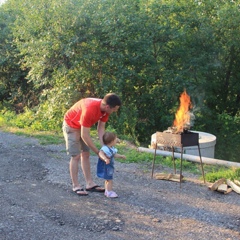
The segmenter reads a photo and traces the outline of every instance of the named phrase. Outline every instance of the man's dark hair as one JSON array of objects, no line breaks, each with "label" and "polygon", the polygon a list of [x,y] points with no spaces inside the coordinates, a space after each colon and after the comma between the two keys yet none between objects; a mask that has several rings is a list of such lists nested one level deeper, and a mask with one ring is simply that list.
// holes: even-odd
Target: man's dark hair
[{"label": "man's dark hair", "polygon": [[121,106],[122,103],[121,102],[120,98],[114,93],[108,93],[108,95],[107,93],[103,99],[103,103],[106,105],[109,105],[111,109],[112,108],[113,108],[117,106]]}]

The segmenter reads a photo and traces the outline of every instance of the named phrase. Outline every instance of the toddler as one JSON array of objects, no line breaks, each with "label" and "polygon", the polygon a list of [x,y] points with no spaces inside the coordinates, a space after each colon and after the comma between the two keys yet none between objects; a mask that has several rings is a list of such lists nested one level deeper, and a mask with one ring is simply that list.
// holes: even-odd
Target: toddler
[{"label": "toddler", "polygon": [[104,144],[101,149],[100,149],[98,162],[97,167],[97,177],[105,179],[105,195],[106,197],[115,198],[119,196],[113,191],[112,192],[113,183],[114,163],[114,158],[121,158],[126,159],[126,155],[121,155],[116,152],[118,151],[114,146],[116,145],[117,141],[117,137],[115,133],[109,132],[105,132],[103,136],[103,142]]}]

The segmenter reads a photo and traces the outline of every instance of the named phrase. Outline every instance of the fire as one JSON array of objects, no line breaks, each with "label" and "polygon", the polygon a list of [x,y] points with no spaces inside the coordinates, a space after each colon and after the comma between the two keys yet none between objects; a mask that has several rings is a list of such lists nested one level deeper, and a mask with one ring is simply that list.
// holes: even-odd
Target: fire
[{"label": "fire", "polygon": [[180,105],[175,115],[175,119],[173,125],[176,128],[177,132],[181,132],[185,129],[187,128],[188,130],[190,127],[190,115],[191,117],[189,110],[190,108],[191,110],[192,106],[191,102],[190,97],[186,92],[186,89],[181,95],[179,99],[180,99]]}]

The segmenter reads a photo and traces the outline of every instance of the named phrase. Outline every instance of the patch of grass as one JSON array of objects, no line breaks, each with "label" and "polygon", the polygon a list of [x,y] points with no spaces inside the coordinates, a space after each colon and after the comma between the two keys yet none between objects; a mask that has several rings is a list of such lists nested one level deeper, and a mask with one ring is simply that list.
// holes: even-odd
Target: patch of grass
[{"label": "patch of grass", "polygon": [[55,144],[60,144],[64,142],[63,136],[57,135],[42,135],[37,134],[37,135],[34,136],[39,140],[40,144],[44,145]]},{"label": "patch of grass", "polygon": [[224,168],[217,171],[210,172],[205,175],[206,180],[209,182],[214,182],[219,179],[223,178],[233,180],[240,180],[240,168],[232,168],[228,169]]},{"label": "patch of grass", "polygon": [[[36,119],[34,119],[34,114],[31,110],[26,110],[24,114],[17,114],[13,112],[9,111],[2,110],[1,113],[3,113],[0,117],[0,128],[4,131],[10,132],[15,134],[18,135],[23,135],[29,137],[33,137],[39,140],[40,144],[44,145],[51,144],[59,144],[64,142],[63,134],[62,134],[61,130],[56,127],[56,131],[49,130],[45,130],[44,125],[41,123],[42,128],[37,129],[33,127],[35,123],[37,123]],[[50,123],[50,120],[46,120],[46,122]],[[48,127],[47,124],[46,127]]]},{"label": "patch of grass", "polygon": [[127,149],[125,153],[123,152],[124,155],[126,155],[126,160],[118,159],[118,161],[123,162],[132,163],[136,163],[151,162],[152,161],[152,157],[153,157],[151,154],[147,153],[141,153],[139,152],[135,149]]},{"label": "patch of grass", "polygon": [[1,130],[4,131],[13,133],[19,136],[33,137],[39,140],[39,143],[43,145],[55,144],[59,144],[64,143],[64,139],[62,134],[61,133],[45,131],[34,131],[31,129],[27,128],[21,129],[14,127],[1,127]]}]

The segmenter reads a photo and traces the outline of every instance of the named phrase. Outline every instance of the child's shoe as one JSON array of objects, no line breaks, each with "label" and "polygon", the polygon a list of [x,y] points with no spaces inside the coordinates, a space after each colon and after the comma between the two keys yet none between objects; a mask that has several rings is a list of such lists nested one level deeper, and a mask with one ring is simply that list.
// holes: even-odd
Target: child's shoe
[{"label": "child's shoe", "polygon": [[111,198],[116,198],[119,196],[113,191],[107,191],[106,189],[105,194],[105,196]]}]

